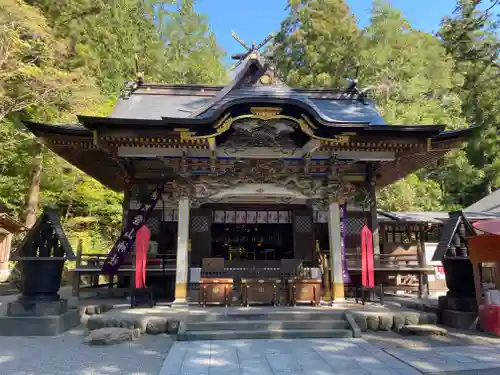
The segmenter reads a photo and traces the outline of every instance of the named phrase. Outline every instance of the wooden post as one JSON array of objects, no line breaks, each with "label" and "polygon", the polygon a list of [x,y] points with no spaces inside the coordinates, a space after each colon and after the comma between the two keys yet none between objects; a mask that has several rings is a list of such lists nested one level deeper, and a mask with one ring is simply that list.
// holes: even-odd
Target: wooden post
[{"label": "wooden post", "polygon": [[187,295],[189,263],[189,244],[190,210],[190,200],[186,197],[179,200],[179,206],[177,252],[176,266],[175,287],[175,297],[174,304],[179,305],[187,305]]},{"label": "wooden post", "polygon": [[344,295],[343,269],[342,260],[342,243],[340,225],[340,207],[339,202],[334,202],[329,204],[328,226],[329,230],[330,246],[330,266],[332,273],[332,277],[331,281],[332,285],[331,289],[333,297],[333,301],[344,301]]},{"label": "wooden post", "polygon": [[79,298],[80,290],[80,275],[78,269],[80,269],[83,250],[83,243],[82,239],[79,239],[78,241],[76,258],[75,265],[75,269],[73,270],[72,291],[72,296],[75,297]]},{"label": "wooden post", "polygon": [[476,297],[476,301],[479,312],[479,308],[483,303],[483,299],[482,295],[483,291],[482,291],[480,267],[479,263],[473,263],[472,266],[473,269],[474,283]]},{"label": "wooden post", "polygon": [[[426,268],[427,266],[427,262],[425,244],[425,235],[426,231],[425,224],[421,224],[423,225],[420,225],[419,238],[418,238],[420,245],[422,256],[421,268]],[[428,276],[427,272],[426,270],[423,274],[423,280],[424,294],[425,296],[429,296],[430,292]]]}]

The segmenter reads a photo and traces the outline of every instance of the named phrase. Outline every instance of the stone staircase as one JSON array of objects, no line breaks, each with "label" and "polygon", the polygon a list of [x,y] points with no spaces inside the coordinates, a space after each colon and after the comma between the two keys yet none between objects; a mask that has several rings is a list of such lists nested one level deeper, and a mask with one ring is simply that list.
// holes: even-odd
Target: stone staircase
[{"label": "stone staircase", "polygon": [[253,339],[327,338],[353,338],[353,331],[343,311],[323,310],[303,310],[292,308],[286,308],[286,310],[279,310],[267,309],[267,311],[249,312],[245,311],[225,313],[211,313],[195,315],[190,314],[187,319],[185,327],[179,331],[178,340],[185,341],[204,340]]}]

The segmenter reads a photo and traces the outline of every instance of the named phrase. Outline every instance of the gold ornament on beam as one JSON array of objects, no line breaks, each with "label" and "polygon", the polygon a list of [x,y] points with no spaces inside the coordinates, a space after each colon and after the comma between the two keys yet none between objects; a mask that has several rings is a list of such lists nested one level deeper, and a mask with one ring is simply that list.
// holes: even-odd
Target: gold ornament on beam
[{"label": "gold ornament on beam", "polygon": [[280,115],[282,109],[278,107],[251,107],[250,112],[256,116],[256,117],[265,121],[275,118]]},{"label": "gold ornament on beam", "polygon": [[312,129],[316,128],[311,121],[304,115],[301,116],[303,117],[297,121],[302,131],[310,137],[316,139],[320,140],[326,143],[335,144],[349,144],[350,136],[345,134],[337,135],[332,138],[327,138],[318,136],[313,133]]},{"label": "gold ornament on beam", "polygon": [[187,129],[173,129],[176,131],[180,132],[180,140],[183,141],[195,140],[204,139],[209,139],[214,138],[230,129],[231,125],[234,121],[234,119],[230,117],[229,113],[225,114],[215,127],[216,131],[215,133],[207,135],[197,136],[195,132],[188,131]]}]

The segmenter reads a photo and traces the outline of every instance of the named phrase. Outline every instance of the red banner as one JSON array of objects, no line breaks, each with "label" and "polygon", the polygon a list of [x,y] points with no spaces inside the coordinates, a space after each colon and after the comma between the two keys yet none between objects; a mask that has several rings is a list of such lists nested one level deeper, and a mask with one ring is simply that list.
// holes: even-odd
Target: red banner
[{"label": "red banner", "polygon": [[142,288],[146,288],[146,270],[148,250],[150,237],[151,233],[148,227],[144,224],[138,231],[136,235],[136,241],[135,245],[136,251],[136,271],[135,288],[141,289]]},{"label": "red banner", "polygon": [[362,229],[361,233],[362,271],[362,286],[369,288],[373,288],[375,285],[374,277],[373,236],[372,232],[365,224]]}]

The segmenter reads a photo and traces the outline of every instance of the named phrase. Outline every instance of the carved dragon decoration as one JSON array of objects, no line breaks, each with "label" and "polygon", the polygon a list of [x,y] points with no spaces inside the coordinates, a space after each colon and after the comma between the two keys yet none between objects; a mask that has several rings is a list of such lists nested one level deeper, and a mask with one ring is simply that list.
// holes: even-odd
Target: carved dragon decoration
[{"label": "carved dragon decoration", "polygon": [[355,190],[351,184],[344,182],[334,168],[327,177],[316,178],[303,174],[291,172],[281,160],[246,160],[236,163],[233,167],[222,172],[218,175],[204,176],[181,176],[167,184],[167,189],[171,194],[171,198],[174,202],[182,197],[189,197],[195,205],[206,203],[216,194],[224,190],[231,189],[243,184],[274,184],[299,193],[316,201],[315,203],[323,206],[335,201],[343,201],[351,198]]}]

